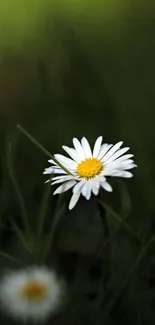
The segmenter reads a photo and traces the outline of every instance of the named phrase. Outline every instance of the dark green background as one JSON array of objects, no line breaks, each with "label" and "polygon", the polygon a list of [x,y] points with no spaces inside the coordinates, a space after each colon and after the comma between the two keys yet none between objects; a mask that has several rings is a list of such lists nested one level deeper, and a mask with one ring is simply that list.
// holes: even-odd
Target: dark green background
[{"label": "dark green background", "polygon": [[[103,135],[104,142],[113,143],[123,140],[125,146],[130,146],[138,167],[134,172],[134,179],[124,180],[129,192],[127,196],[126,187],[120,190],[117,181],[111,180],[114,187],[113,194],[104,193],[104,200],[119,213],[122,205],[126,210],[126,206],[133,205],[129,217],[129,223],[141,237],[144,245],[155,231],[155,145],[154,140],[155,128],[155,7],[152,1],[103,1],[40,1],[14,1],[14,6],[10,0],[0,4],[0,116],[1,173],[0,194],[1,201],[0,208],[3,240],[9,246],[10,233],[5,232],[3,228],[11,218],[17,218],[20,225],[20,217],[18,203],[8,174],[7,161],[7,142],[12,141],[14,169],[27,207],[29,218],[34,228],[37,221],[36,216],[45,188],[46,177],[42,175],[44,168],[48,167],[47,157],[25,138],[15,126],[19,123],[52,153],[62,153],[62,144],[71,146],[72,138],[86,136],[92,146],[98,136]],[[98,236],[102,237],[100,221],[95,205],[92,211],[91,202],[80,201],[73,211],[67,213],[60,232],[60,252],[64,245],[69,255],[71,250],[81,258],[78,265],[85,271],[85,264],[81,256],[94,253],[98,245]],[[154,324],[155,318],[153,301],[154,283],[150,281],[150,268],[154,270],[154,250],[142,268],[142,274],[136,279],[136,292],[130,300],[128,291],[124,291],[124,296],[117,299],[112,313],[104,324],[131,324],[143,325]],[[128,269],[140,248],[125,230],[121,231],[113,243],[116,250],[110,258],[111,264],[110,274],[116,273],[112,295],[121,281],[123,269]],[[65,315],[55,322],[66,324],[103,324],[102,313],[95,300],[94,315],[89,304],[81,304],[82,311],[77,309],[80,299],[75,302],[76,311],[74,316]],[[52,210],[56,202],[51,198],[50,209],[47,221],[52,217]],[[151,302],[146,312],[142,312],[150,298]],[[76,267],[72,255],[69,261]],[[64,257],[64,264],[60,258],[63,269],[66,262]]]}]

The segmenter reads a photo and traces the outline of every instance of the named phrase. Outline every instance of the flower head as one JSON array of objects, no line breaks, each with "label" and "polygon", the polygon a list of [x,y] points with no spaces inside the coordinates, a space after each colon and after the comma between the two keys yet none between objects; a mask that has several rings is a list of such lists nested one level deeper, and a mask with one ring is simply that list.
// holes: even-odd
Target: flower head
[{"label": "flower head", "polygon": [[1,279],[0,286],[0,298],[1,306],[6,312],[11,314],[11,315],[24,320],[31,319],[38,321],[46,319],[49,315],[56,312],[62,303],[62,299],[64,291],[64,284],[58,278],[55,272],[44,268],[31,267],[27,269],[10,272]]},{"label": "flower head", "polygon": [[73,140],[74,149],[63,145],[63,148],[71,158],[66,157],[60,154],[55,154],[54,157],[66,168],[70,171],[71,175],[69,175],[61,168],[51,159],[48,161],[53,165],[50,167],[45,169],[44,174],[55,174],[59,175],[52,178],[52,185],[56,184],[63,183],[62,185],[58,187],[54,194],[59,194],[66,191],[71,188],[73,188],[73,194],[71,200],[69,204],[69,209],[73,208],[77,202],[81,194],[88,200],[89,200],[91,196],[91,191],[94,195],[98,195],[100,187],[101,187],[107,191],[111,192],[112,188],[110,184],[106,181],[106,176],[111,176],[124,177],[129,178],[133,176],[131,172],[127,171],[137,166],[131,158],[134,155],[130,154],[124,154],[129,150],[129,146],[121,149],[120,148],[123,142],[119,142],[114,145],[106,143],[102,144],[102,137],[100,136],[96,141],[94,147],[92,151],[88,142],[84,136],[81,141],[75,138]]}]

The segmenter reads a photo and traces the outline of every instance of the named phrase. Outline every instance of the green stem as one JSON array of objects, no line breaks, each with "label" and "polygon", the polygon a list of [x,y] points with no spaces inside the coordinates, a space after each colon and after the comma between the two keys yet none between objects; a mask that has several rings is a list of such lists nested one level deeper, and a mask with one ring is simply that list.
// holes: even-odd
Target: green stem
[{"label": "green stem", "polygon": [[43,233],[43,227],[46,215],[47,208],[48,206],[48,202],[51,188],[51,184],[49,183],[48,182],[45,192],[41,205],[39,213],[38,224],[37,234],[39,238],[40,238],[40,237]]},{"label": "green stem", "polygon": [[81,278],[79,283],[78,281],[78,286],[81,281],[82,283],[83,280],[91,269],[94,264],[97,260],[99,258],[103,258],[103,252],[106,247],[111,239],[113,238],[113,236],[117,234],[117,233],[121,228],[121,224],[125,223],[124,222],[124,220],[123,218],[120,224],[120,228],[119,226],[118,228],[113,230],[111,233],[102,244],[97,252],[97,253],[94,258],[93,260],[86,270],[83,278],[82,279]]},{"label": "green stem", "polygon": [[54,217],[53,224],[52,222],[51,228],[49,232],[45,246],[42,260],[44,261],[46,258],[48,253],[52,247],[53,242],[56,229],[63,214],[64,214],[66,207],[66,202],[63,203],[63,195],[61,195],[58,199],[58,201],[55,214]]},{"label": "green stem", "polygon": [[53,223],[49,234],[47,240],[45,247],[44,253],[43,256],[43,260],[45,260],[47,255],[52,247],[54,236],[57,226],[60,220],[62,215],[63,215],[65,209],[65,205],[63,204],[60,209],[58,213],[56,213],[55,218]]},{"label": "green stem", "polygon": [[123,220],[117,213],[113,211],[111,207],[110,207],[99,199],[98,198],[98,202],[106,209],[108,213],[112,216],[118,221],[121,223],[123,222],[124,227],[138,240],[140,239],[135,233],[129,225],[129,224],[124,221]]},{"label": "green stem", "polygon": [[[107,217],[107,212],[105,208],[101,202],[101,196],[99,193],[98,197],[98,201],[97,202],[98,208],[100,215],[102,223],[104,234],[105,240],[107,241],[110,236],[110,232],[109,225]],[[110,261],[111,249],[110,245],[108,246],[107,247],[107,252],[109,256],[109,260],[108,258],[106,262],[106,267],[102,265],[102,283],[104,280],[103,287],[105,282],[106,284],[109,280],[110,270]],[[100,299],[100,294],[99,297],[98,295],[99,299]]]},{"label": "green stem", "polygon": [[20,264],[24,264],[19,260],[6,253],[0,251],[0,256],[4,257],[14,262]]},{"label": "green stem", "polygon": [[137,258],[135,263],[131,267],[126,277],[123,279],[118,291],[116,291],[116,292],[111,299],[108,304],[105,308],[105,317],[103,321],[105,321],[111,310],[115,303],[115,302],[121,293],[125,286],[128,282],[130,278],[133,274],[136,269],[138,268],[140,263],[148,251],[150,247],[155,240],[155,233],[148,242],[141,250]]},{"label": "green stem", "polygon": [[24,224],[27,235],[30,235],[31,233],[30,225],[29,224],[27,215],[24,201],[23,197],[19,188],[19,186],[15,176],[12,164],[11,146],[11,143],[9,143],[8,148],[7,161],[8,165],[8,169],[10,177],[14,186],[15,191],[18,199],[21,211],[21,215],[23,219],[23,224]]},{"label": "green stem", "polygon": [[61,168],[68,174],[71,175],[73,174],[61,164],[51,153],[47,150],[32,136],[22,127],[23,126],[18,125],[17,126],[22,133],[35,145],[50,158]]}]

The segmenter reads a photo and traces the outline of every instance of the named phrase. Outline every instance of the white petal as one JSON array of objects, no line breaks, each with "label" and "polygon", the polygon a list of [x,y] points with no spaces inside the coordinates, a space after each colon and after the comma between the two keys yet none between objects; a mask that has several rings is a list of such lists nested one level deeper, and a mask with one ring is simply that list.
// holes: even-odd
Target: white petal
[{"label": "white petal", "polygon": [[119,150],[108,159],[107,160],[104,156],[103,160],[105,164],[106,162],[107,164],[113,161],[117,158],[124,154],[124,153],[130,149],[129,147],[124,147],[126,148],[123,148]]},{"label": "white petal", "polygon": [[81,191],[82,195],[85,197],[86,197],[87,191],[87,180],[83,185]]},{"label": "white petal", "polygon": [[54,169],[51,167],[50,167],[46,169],[45,170],[43,173],[44,174],[68,174],[62,169]]},{"label": "white petal", "polygon": [[138,166],[135,164],[131,164],[127,166],[123,169],[125,169],[128,170],[134,168]]},{"label": "white petal", "polygon": [[106,167],[105,166],[105,170],[108,169],[106,170],[111,170],[113,169],[122,171],[121,170],[131,169],[135,167],[137,167],[137,165],[132,163],[121,163],[119,164],[111,164],[113,165],[109,164],[106,169]]},{"label": "white petal", "polygon": [[105,182],[101,182],[101,186],[107,191],[110,192],[114,191],[113,190],[111,186],[108,182],[104,181]]},{"label": "white petal", "polygon": [[78,182],[73,189],[73,193],[75,193],[79,191],[80,189],[81,191],[81,188],[85,182],[85,180],[81,180],[83,181]]},{"label": "white petal", "polygon": [[66,173],[63,169],[57,168],[59,169],[52,167],[48,167],[50,168],[46,168],[43,173],[44,174],[57,174],[55,173],[60,174],[66,174]]},{"label": "white petal", "polygon": [[[133,174],[130,172],[126,171],[122,171],[122,172],[119,172],[113,176],[125,177],[123,178],[129,178],[133,177]],[[120,175],[118,174],[120,173]]]},{"label": "white petal", "polygon": [[100,186],[100,185],[99,181],[95,178],[91,180],[91,185],[92,191],[94,195],[98,195],[99,190]]},{"label": "white petal", "polygon": [[116,169],[120,170],[123,170],[131,166],[133,166],[130,168],[136,167],[136,165],[132,162],[134,161],[129,159],[121,162],[117,162],[117,160],[110,163],[106,165],[106,162],[104,165],[104,170],[111,170],[113,169],[118,170]]},{"label": "white petal", "polygon": [[77,138],[73,138],[73,143],[76,150],[77,154],[80,159],[80,160],[84,160],[85,158],[84,152],[83,148],[81,144]]},{"label": "white petal", "polygon": [[65,183],[58,187],[54,193],[53,194],[53,195],[58,194],[60,194],[66,191],[72,187],[76,184],[76,181],[72,180],[74,181],[69,181]]},{"label": "white petal", "polygon": [[114,161],[121,162],[125,160],[127,160],[135,155],[131,154],[125,154],[127,155],[122,155],[124,156],[120,157]]},{"label": "white petal", "polygon": [[53,159],[49,159],[48,162],[52,164],[57,165],[57,164]]},{"label": "white petal", "polygon": [[83,196],[88,200],[90,199],[91,195],[91,190],[90,181],[89,180],[85,182],[82,188],[82,192],[81,190]]},{"label": "white petal", "polygon": [[45,181],[45,184],[51,181],[51,179],[47,179],[49,180]]},{"label": "white petal", "polygon": [[71,176],[64,176],[60,178],[54,181],[53,180],[52,178],[52,185],[53,185],[65,182],[71,180],[76,180]]},{"label": "white petal", "polygon": [[70,201],[69,206],[69,210],[73,209],[73,208],[76,204],[79,199],[81,193],[80,189],[78,192],[74,193],[73,194]]},{"label": "white petal", "polygon": [[[124,164],[128,165],[134,163],[134,160],[132,159],[127,159],[120,161],[119,162],[119,158],[114,161],[109,164],[117,164],[118,166],[121,165],[126,165]],[[122,158],[124,157],[119,157]],[[106,163],[105,164],[106,166]]]},{"label": "white petal", "polygon": [[62,146],[62,147],[68,154],[72,159],[78,163],[80,160],[75,149],[67,147],[68,146]]},{"label": "white petal", "polygon": [[99,183],[106,181],[106,176],[105,178],[104,172],[101,174],[100,175],[98,178]]},{"label": "white petal", "polygon": [[91,183],[89,180],[87,186],[87,190],[86,199],[89,200],[90,200],[91,194]]},{"label": "white petal", "polygon": [[89,144],[86,138],[84,136],[81,141],[83,148],[85,156],[85,158],[91,158],[92,156],[92,152]]},{"label": "white petal", "polygon": [[101,147],[101,145],[103,137],[102,136],[98,137],[98,138],[95,143],[93,151],[93,157],[95,157],[95,159],[98,155],[100,151]]},{"label": "white petal", "polygon": [[120,142],[116,143],[106,154],[103,158],[105,158],[101,160],[104,161],[105,161],[111,157],[120,147],[123,143],[121,140]]},{"label": "white petal", "polygon": [[50,168],[46,168],[43,173],[44,174],[53,174],[53,167],[48,167]]},{"label": "white petal", "polygon": [[68,180],[72,180],[72,179],[76,180],[78,179],[74,176],[70,175],[66,174],[68,175],[64,175],[56,176],[52,177],[52,181],[58,180],[61,179]]},{"label": "white petal", "polygon": [[77,163],[71,159],[64,156],[60,154],[56,154],[54,155],[57,160],[62,164],[64,164],[62,165],[68,169],[76,169],[77,165]]},{"label": "white petal", "polygon": [[109,171],[105,171],[105,176],[121,177],[129,178],[133,177],[133,174],[129,172],[125,171],[116,170],[113,170]]},{"label": "white petal", "polygon": [[111,144],[107,145],[109,144],[103,144],[101,147],[100,151],[97,158],[101,160],[106,153],[113,145]]}]

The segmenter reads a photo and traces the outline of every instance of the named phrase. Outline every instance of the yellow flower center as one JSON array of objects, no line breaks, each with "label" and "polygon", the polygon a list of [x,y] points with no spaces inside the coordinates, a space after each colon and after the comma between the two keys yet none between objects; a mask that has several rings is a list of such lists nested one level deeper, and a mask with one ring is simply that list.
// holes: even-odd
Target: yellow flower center
[{"label": "yellow flower center", "polygon": [[22,297],[28,298],[26,299],[28,300],[38,300],[42,299],[47,292],[48,290],[47,286],[45,284],[37,282],[32,282],[30,283],[29,283],[22,287],[21,292]]},{"label": "yellow flower center", "polygon": [[80,177],[89,178],[87,179],[92,178],[99,174],[103,168],[103,166],[99,159],[93,158],[86,158],[86,159],[80,162],[77,167],[77,172]]}]

